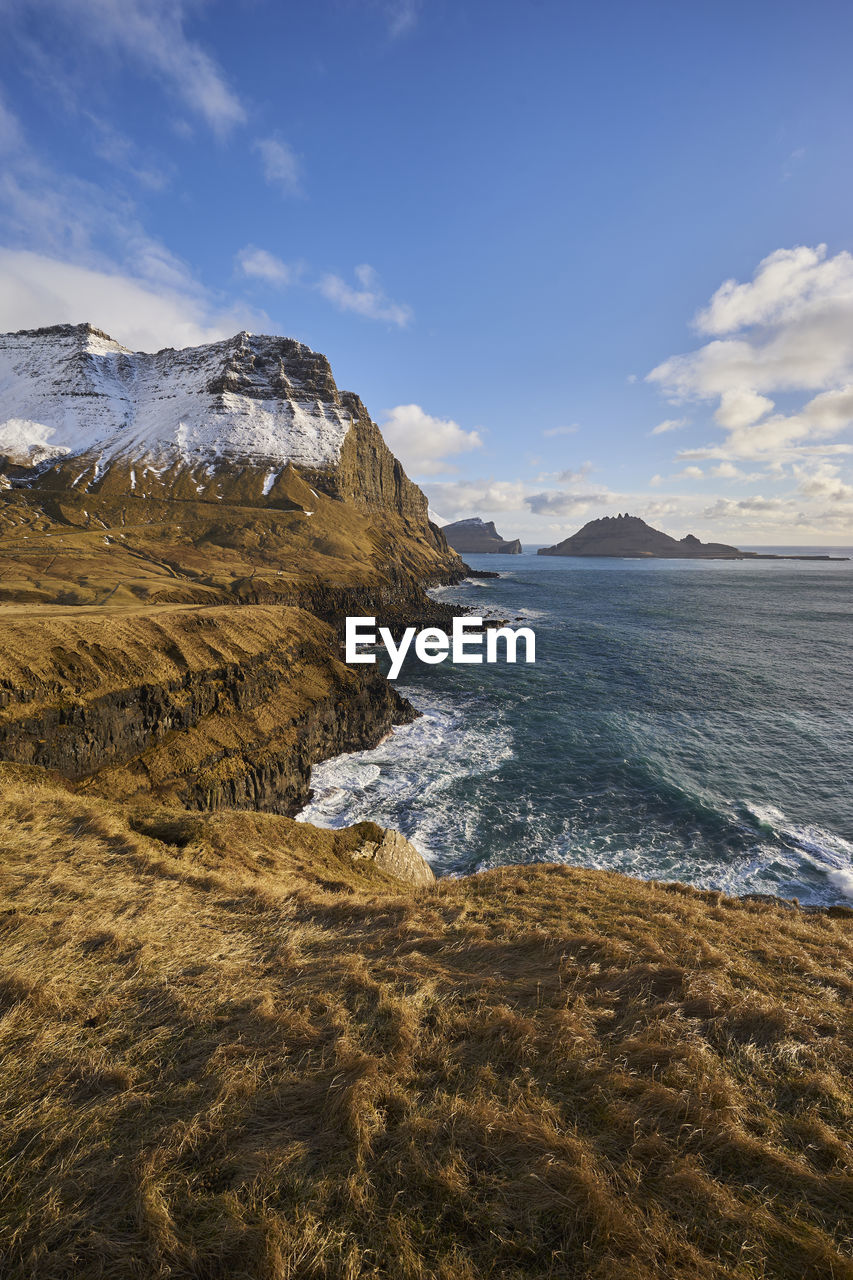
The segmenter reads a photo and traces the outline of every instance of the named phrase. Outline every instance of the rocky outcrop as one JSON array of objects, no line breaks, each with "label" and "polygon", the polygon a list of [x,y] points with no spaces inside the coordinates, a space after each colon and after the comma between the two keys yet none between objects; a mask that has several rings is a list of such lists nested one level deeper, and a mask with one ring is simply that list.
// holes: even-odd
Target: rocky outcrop
[{"label": "rocky outcrop", "polygon": [[394,829],[383,828],[373,822],[362,822],[339,832],[338,845],[340,852],[345,853],[354,864],[368,863],[400,880],[416,886],[428,886],[436,880],[432,869],[423,857],[403,835]]},{"label": "rocky outcrop", "polygon": [[478,517],[461,520],[444,526],[442,531],[449,545],[462,554],[480,554],[487,553],[510,554],[521,554],[522,548],[520,540],[504,540],[497,532],[494,522],[485,522]]}]

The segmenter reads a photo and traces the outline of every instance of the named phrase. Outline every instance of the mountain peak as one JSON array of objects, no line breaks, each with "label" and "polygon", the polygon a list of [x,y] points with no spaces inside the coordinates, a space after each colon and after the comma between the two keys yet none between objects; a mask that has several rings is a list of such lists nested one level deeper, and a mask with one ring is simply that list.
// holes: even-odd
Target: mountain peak
[{"label": "mountain peak", "polygon": [[26,330],[0,336],[0,452],[23,464],[95,451],[107,462],[118,457],[168,462],[178,457],[187,465],[219,458],[321,467],[335,465],[360,403],[337,390],[327,358],[294,339],[241,332],[221,341],[178,350],[167,348],[156,353],[132,352],[88,323]]}]

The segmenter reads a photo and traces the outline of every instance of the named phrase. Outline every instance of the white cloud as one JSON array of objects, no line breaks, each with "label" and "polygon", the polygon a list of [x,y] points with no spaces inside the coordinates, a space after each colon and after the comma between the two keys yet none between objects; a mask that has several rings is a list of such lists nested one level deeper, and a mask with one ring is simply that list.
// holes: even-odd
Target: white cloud
[{"label": "white cloud", "polygon": [[287,197],[297,197],[302,195],[303,191],[300,161],[291,145],[275,138],[257,139],[253,145],[253,149],[260,154],[266,181],[277,188]]},{"label": "white cloud", "polygon": [[248,246],[237,254],[237,263],[242,273],[248,277],[262,280],[277,287],[286,288],[296,283],[300,273],[299,268],[285,262],[268,251]]},{"label": "white cloud", "polygon": [[412,318],[411,308],[404,304],[397,303],[388,298],[381,287],[376,271],[368,263],[356,266],[354,274],[361,288],[354,288],[337,275],[325,274],[316,286],[322,295],[343,311],[351,311],[368,318],[387,321],[400,327],[406,327]]},{"label": "white cloud", "polygon": [[490,479],[476,479],[471,481],[449,482],[428,482],[422,486],[430,498],[430,505],[439,508],[449,521],[474,515],[490,516],[502,512],[516,512],[524,510],[525,487],[521,482]]},{"label": "white cloud", "polygon": [[731,462],[722,462],[712,468],[712,473],[715,477],[723,479],[735,479],[748,478],[744,472]]},{"label": "white cloud", "polygon": [[765,498],[761,494],[742,499],[721,498],[703,511],[704,519],[715,520],[722,519],[731,520],[735,519],[742,520],[750,517],[772,515],[777,517],[790,510],[792,504],[789,499],[777,498]]},{"label": "white cloud", "polygon": [[793,470],[798,483],[798,491],[808,498],[817,498],[835,503],[850,504],[853,516],[853,485],[841,480],[839,466],[821,461],[811,467],[803,466],[795,466]]},{"label": "white cloud", "polygon": [[561,484],[581,482],[593,469],[592,463],[588,461],[576,469],[564,469],[559,471],[542,473],[535,478],[541,483],[551,480]]},{"label": "white cloud", "polygon": [[714,415],[717,422],[724,428],[735,430],[752,425],[774,408],[774,401],[749,389],[739,388],[731,388],[722,393],[719,406]]},{"label": "white cloud", "polygon": [[7,0],[3,6],[8,26],[18,17],[39,8],[51,23],[61,23],[73,37],[74,47],[87,46],[156,77],[219,135],[226,135],[234,126],[246,122],[246,111],[235,92],[230,88],[222,71],[198,43],[188,37],[184,29],[186,15],[194,6],[180,0]]},{"label": "white cloud", "polygon": [[[453,420],[437,418],[427,413],[418,404],[403,404],[392,409],[380,427],[386,442],[410,475],[435,475],[456,469],[447,462],[447,457],[482,447],[483,442],[478,430],[466,431]],[[438,506],[446,510],[439,501]]]},{"label": "white cloud", "polygon": [[577,423],[566,426],[560,426],[543,430],[542,435],[546,438],[552,438],[562,436],[566,436],[574,434],[578,431],[579,427]]},{"label": "white cloud", "polygon": [[684,427],[690,421],[686,418],[678,418],[676,419],[666,419],[653,428],[650,434],[655,435],[665,434]]},{"label": "white cloud", "polygon": [[185,289],[167,288],[150,279],[73,264],[30,251],[0,250],[0,332],[65,323],[91,322],[131,349],[156,350],[166,346],[184,347],[229,336],[256,318],[241,310],[218,311],[204,292],[187,284]]},{"label": "white cloud", "polygon": [[679,472],[675,478],[702,479],[704,474],[701,468],[695,465],[688,465]]},{"label": "white cloud", "polygon": [[[681,455],[724,459],[767,458],[778,462],[793,460],[816,441],[827,440],[853,426],[853,255],[843,251],[830,258],[825,245],[776,251],[761,261],[750,282],[725,281],[696,319],[696,328],[712,339],[697,350],[665,359],[646,378],[659,385],[674,402],[716,401],[715,420],[728,433],[724,443]],[[813,393],[804,405],[787,413],[775,412],[774,396],[800,391]]]},{"label": "white cloud", "polygon": [[800,319],[805,311],[835,303],[840,294],[848,294],[853,273],[853,256],[843,251],[833,258],[827,258],[827,246],[823,244],[813,249],[805,246],[774,251],[760,263],[751,282],[741,285],[731,278],[718,288],[707,308],[698,313],[695,323],[699,332],[715,336],[729,334],[750,326],[777,324]]},{"label": "white cloud", "polygon": [[355,268],[356,278],[363,287],[359,290],[351,287],[339,277],[328,274],[312,281],[307,263],[299,261],[288,263],[266,250],[250,245],[238,252],[236,259],[239,270],[245,276],[281,288],[299,285],[317,291],[340,310],[353,312],[367,318],[388,321],[402,327],[407,324],[412,314],[409,307],[391,301],[380,287],[377,276],[371,267],[364,265]]}]

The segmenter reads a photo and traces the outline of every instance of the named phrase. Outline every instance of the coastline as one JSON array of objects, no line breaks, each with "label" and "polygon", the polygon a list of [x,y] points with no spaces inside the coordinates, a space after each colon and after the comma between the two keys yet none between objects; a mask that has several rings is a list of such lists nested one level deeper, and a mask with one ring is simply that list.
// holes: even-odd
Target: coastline
[{"label": "coastline", "polygon": [[[768,780],[769,791],[743,773],[743,786],[721,775],[716,790],[695,786],[696,770],[670,772],[666,738],[657,741],[651,772],[643,761],[651,744],[614,737],[611,750],[640,761],[644,774],[633,774],[640,804],[667,805],[657,822],[639,820],[603,840],[610,823],[605,805],[594,811],[584,799],[583,772],[576,789],[552,796],[540,779],[550,777],[547,750],[535,770],[524,763],[535,745],[525,727],[529,709],[541,705],[540,730],[548,732],[554,752],[565,739],[548,729],[548,689],[571,674],[547,663],[564,642],[543,602],[563,578],[590,598],[589,632],[579,618],[571,629],[583,665],[598,669],[588,654],[601,643],[602,601],[614,601],[614,627],[622,629],[625,609],[647,608],[646,564],[606,566],[599,591],[585,564],[565,577],[553,560],[534,564],[547,573],[531,575],[529,557],[517,557],[499,562],[498,580],[464,583],[435,590],[443,602],[540,626],[544,667],[538,680],[518,670],[499,679],[477,671],[426,670],[415,663],[400,677],[400,688],[430,723],[395,734],[377,751],[360,752],[318,765],[312,775],[313,807],[299,816],[326,826],[376,814],[385,825],[397,825],[431,860],[439,875],[457,875],[501,865],[548,862],[608,870],[649,881],[675,881],[744,898],[760,893],[810,909],[845,908],[849,901],[850,846],[836,820],[821,822],[819,805],[810,801],[805,780],[799,801],[779,804],[787,789],[784,780]],[[654,606],[666,633],[673,601],[694,599],[717,618],[728,591],[744,580],[736,566],[673,564],[669,573],[660,565],[654,580],[656,598],[669,582],[666,608]],[[745,571],[767,591],[767,623],[774,634],[780,629],[771,607],[778,591],[787,596],[780,574],[828,575],[841,592],[846,565],[775,566],[765,562]],[[585,753],[575,762],[582,772],[591,766],[584,736],[599,729],[594,716],[566,740],[566,750]],[[725,752],[733,728],[724,715],[715,717],[695,740],[702,751],[710,733],[724,732],[717,758]],[[701,835],[684,842],[673,838],[681,827],[686,833],[699,825],[720,851],[703,848]],[[631,705],[614,697],[598,712],[624,719]],[[629,582],[634,584],[638,604],[617,604]],[[562,823],[558,814],[579,813],[581,823],[589,810],[588,837],[576,818]],[[565,715],[585,687],[581,682],[565,704]],[[683,653],[673,673],[688,672]],[[595,789],[601,784],[591,772],[586,785]]]}]

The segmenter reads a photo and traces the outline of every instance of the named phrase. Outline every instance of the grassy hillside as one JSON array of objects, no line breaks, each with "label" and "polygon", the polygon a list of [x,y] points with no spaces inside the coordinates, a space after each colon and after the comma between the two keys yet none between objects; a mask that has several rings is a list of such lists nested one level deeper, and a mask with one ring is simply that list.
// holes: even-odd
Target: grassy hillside
[{"label": "grassy hillside", "polygon": [[363,835],[326,833],[270,814],[140,808],[76,794],[40,770],[0,765],[2,1147],[0,1155],[0,1239],[9,1280],[150,1277],[472,1280],[487,1277],[842,1279],[853,1276],[852,912],[814,913],[552,865],[518,868],[413,889],[356,856]]},{"label": "grassy hillside", "polygon": [[[165,493],[161,496],[139,496],[126,481],[123,488],[83,492],[69,486],[56,493],[49,488],[0,489],[0,602],[88,605],[178,602],[229,603],[253,591],[255,598],[295,601],[297,592],[316,583],[345,588],[361,588],[451,578],[465,572],[461,559],[427,523],[393,508],[365,507],[313,488],[295,467],[286,467],[268,497],[249,490],[243,471],[235,474],[230,491],[223,479],[221,498]],[[257,488],[263,472],[249,475]],[[48,486],[52,472],[41,481]]]}]

